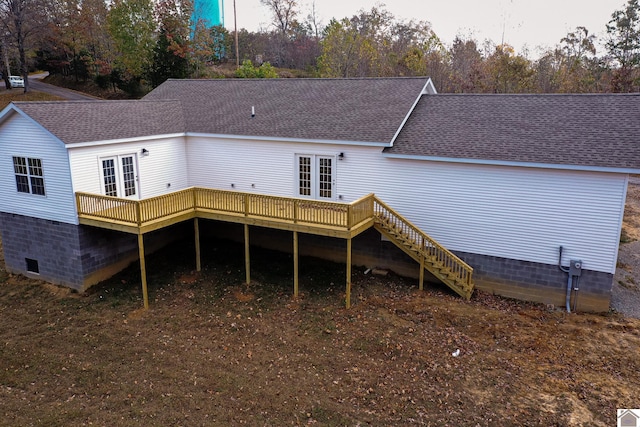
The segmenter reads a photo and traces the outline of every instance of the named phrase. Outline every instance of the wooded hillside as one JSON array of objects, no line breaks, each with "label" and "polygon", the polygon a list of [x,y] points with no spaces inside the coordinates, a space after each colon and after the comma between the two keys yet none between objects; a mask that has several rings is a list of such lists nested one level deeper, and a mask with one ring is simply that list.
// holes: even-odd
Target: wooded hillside
[{"label": "wooded hillside", "polygon": [[[401,21],[380,5],[351,17],[335,18],[325,25],[321,24],[315,12],[315,4],[305,11],[298,0],[260,0],[267,10],[272,11],[272,24],[268,30],[253,32],[241,29],[236,33],[220,26],[211,26],[194,14],[192,0],[63,0],[0,0],[0,23],[6,36],[2,40],[2,75],[28,74],[29,70],[40,69],[78,81],[93,81],[103,88],[118,88],[132,96],[137,96],[171,78],[252,77],[300,76],[319,77],[431,76],[440,92],[535,93],[548,92],[638,92],[640,83],[640,0],[630,0],[613,9],[603,41],[593,35],[603,30],[578,27],[534,59],[528,52],[517,52],[513,47],[489,40],[479,41],[472,38],[456,38],[451,45],[444,44],[432,28],[427,16],[422,20]],[[233,71],[224,73],[217,66],[228,64]]]}]

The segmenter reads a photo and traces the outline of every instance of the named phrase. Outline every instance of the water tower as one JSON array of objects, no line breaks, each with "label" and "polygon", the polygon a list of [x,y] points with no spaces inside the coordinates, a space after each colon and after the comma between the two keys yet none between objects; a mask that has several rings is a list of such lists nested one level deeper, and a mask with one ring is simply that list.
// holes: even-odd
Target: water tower
[{"label": "water tower", "polygon": [[202,21],[207,28],[210,28],[215,26],[224,25],[224,0],[194,0],[194,10],[192,18],[192,28],[195,28],[195,26],[198,21]]}]

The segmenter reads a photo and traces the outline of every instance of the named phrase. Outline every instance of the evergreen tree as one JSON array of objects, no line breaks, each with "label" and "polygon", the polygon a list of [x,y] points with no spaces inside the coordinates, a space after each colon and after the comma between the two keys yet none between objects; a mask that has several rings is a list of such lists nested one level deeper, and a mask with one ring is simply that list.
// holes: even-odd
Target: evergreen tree
[{"label": "evergreen tree", "polygon": [[189,64],[186,57],[178,54],[171,49],[171,43],[167,35],[166,29],[161,28],[153,53],[153,60],[152,65],[149,71],[149,77],[152,87],[157,87],[169,78],[177,78],[179,79],[188,77],[189,71]]}]

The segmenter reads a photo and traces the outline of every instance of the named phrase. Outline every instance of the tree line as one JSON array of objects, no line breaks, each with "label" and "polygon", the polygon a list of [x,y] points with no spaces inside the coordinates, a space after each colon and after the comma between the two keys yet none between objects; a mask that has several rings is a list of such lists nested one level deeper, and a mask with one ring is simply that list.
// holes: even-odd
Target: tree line
[{"label": "tree line", "polygon": [[[630,0],[612,12],[603,41],[587,28],[579,26],[560,40],[556,46],[541,53],[537,59],[531,59],[508,45],[459,37],[448,46],[443,43],[427,21],[398,19],[380,5],[361,12],[349,18],[333,19],[325,25],[319,20],[313,3],[308,13],[303,13],[297,0],[260,0],[272,14],[270,29],[253,32],[241,28],[236,34],[219,25],[212,27],[194,13],[192,0],[72,0],[0,0],[2,75],[17,74],[26,76],[30,69],[41,69],[82,81],[92,80],[102,87],[117,87],[134,97],[170,78],[201,78],[221,76],[216,64],[240,64],[234,72],[236,77],[266,78],[281,75],[346,78],[351,77],[431,76],[439,92],[527,93],[574,92],[631,92],[640,90],[640,0]],[[598,52],[595,47],[604,45],[604,51]]]}]

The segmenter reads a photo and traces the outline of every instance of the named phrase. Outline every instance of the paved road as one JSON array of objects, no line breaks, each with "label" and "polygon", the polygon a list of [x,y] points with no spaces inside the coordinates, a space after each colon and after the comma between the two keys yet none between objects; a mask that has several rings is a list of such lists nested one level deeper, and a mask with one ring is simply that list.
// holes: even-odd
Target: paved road
[{"label": "paved road", "polygon": [[[98,98],[68,89],[48,84],[41,81],[40,80],[48,75],[48,73],[44,73],[40,74],[29,75],[29,88],[34,90],[51,94],[67,100],[97,100]],[[21,90],[21,88],[17,88],[16,90]]]}]

